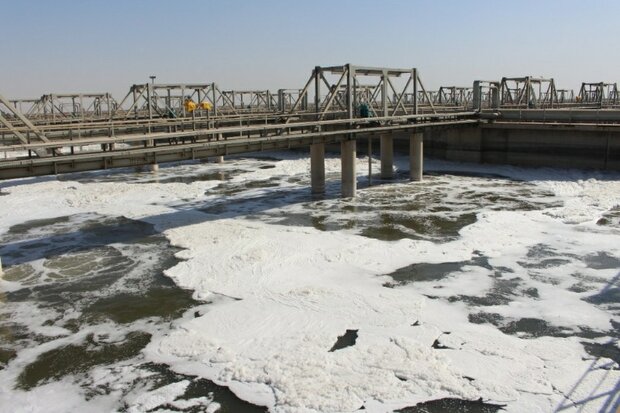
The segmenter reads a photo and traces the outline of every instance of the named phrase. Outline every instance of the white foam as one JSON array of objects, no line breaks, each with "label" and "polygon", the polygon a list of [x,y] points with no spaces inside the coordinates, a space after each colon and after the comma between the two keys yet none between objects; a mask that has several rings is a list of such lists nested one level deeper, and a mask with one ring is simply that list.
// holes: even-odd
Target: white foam
[{"label": "white foam", "polygon": [[183,380],[178,382],[169,384],[150,391],[144,391],[144,389],[140,389],[141,391],[135,392],[125,397],[125,401],[130,407],[126,410],[130,413],[137,413],[150,411],[156,408],[173,402],[178,396],[182,395],[190,384],[190,380]]},{"label": "white foam", "polygon": [[[263,404],[278,412],[352,411],[364,405],[368,411],[386,411],[441,397],[478,398],[507,404],[508,412],[551,411],[562,403],[572,384],[578,384],[577,398],[583,399],[588,392],[611,388],[620,377],[618,370],[591,370],[578,338],[545,337],[527,340],[502,334],[494,325],[468,323],[468,313],[486,310],[511,319],[526,317],[541,318],[552,325],[575,327],[583,325],[600,330],[610,329],[611,313],[582,300],[584,295],[568,291],[574,270],[612,280],[618,271],[585,269],[578,258],[601,250],[620,258],[620,236],[615,229],[595,226],[602,213],[619,204],[619,182],[584,172],[527,169],[432,162],[429,169],[448,169],[501,174],[527,180],[527,186],[551,193],[550,200],[563,202],[540,211],[496,211],[489,208],[479,210],[476,223],[461,229],[458,239],[441,244],[428,241],[404,240],[389,242],[361,237],[353,231],[323,232],[310,227],[281,226],[247,219],[242,214],[223,219],[184,208],[180,199],[190,199],[199,206],[249,195],[203,195],[214,183],[173,184],[89,183],[46,181],[8,187],[9,196],[0,197],[0,208],[17,212],[1,219],[0,230],[26,220],[97,210],[153,222],[176,245],[188,249],[178,255],[187,260],[166,271],[176,283],[203,299],[223,295],[241,300],[220,300],[209,306],[200,317],[180,319],[169,334],[155,337],[144,353],[148,360],[169,363],[177,372],[199,375],[229,387],[243,399]],[[382,286],[389,272],[414,263],[462,262],[471,259],[475,250],[488,257],[491,264],[512,270],[503,276],[519,277],[524,288],[537,288],[539,298],[517,296],[508,304],[472,309],[462,302],[450,302],[447,298],[457,295],[484,295],[494,286],[490,270],[470,265],[442,280],[389,289]],[[258,169],[233,177],[234,182],[278,176],[307,175],[309,161],[289,154],[272,169]],[[527,264],[536,261],[527,253],[538,244],[548,245],[569,256],[569,263],[552,268],[531,268]],[[134,405],[145,409],[157,400],[173,402],[185,386],[178,383],[160,392],[137,394]],[[439,178],[450,200],[457,202],[464,187],[474,191],[477,180],[461,179]],[[347,329],[359,330],[356,345],[332,352],[328,351]],[[39,406],[31,395],[47,387],[42,386],[29,393],[3,396],[3,402]],[[286,205],[286,201],[271,207],[270,214],[304,211],[305,205]],[[602,397],[583,404],[583,411],[596,411],[605,403]],[[340,161],[332,157],[326,163],[328,176],[337,175]],[[344,218],[346,213],[330,211],[334,220]],[[251,193],[269,195],[271,191],[261,188]],[[433,349],[435,340],[447,349]],[[365,166],[363,158],[358,160],[360,171]],[[279,181],[282,188],[296,185]],[[239,161],[249,167],[252,161]]]}]

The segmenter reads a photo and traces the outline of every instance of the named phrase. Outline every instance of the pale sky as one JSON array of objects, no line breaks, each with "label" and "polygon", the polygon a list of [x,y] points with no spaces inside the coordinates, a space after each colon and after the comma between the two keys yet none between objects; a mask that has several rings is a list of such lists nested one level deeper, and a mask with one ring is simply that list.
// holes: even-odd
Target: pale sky
[{"label": "pale sky", "polygon": [[0,0],[2,19],[0,26],[0,94],[10,98],[32,98],[48,93],[111,92],[119,101],[133,83],[145,83],[152,74],[162,83],[217,83],[223,89],[257,89],[302,88],[315,65],[336,65],[351,63],[359,65],[407,68],[417,67],[428,90],[444,85],[471,86],[474,79],[497,80],[504,77],[532,75],[555,78],[557,88],[578,88],[582,82],[620,81],[620,1],[572,0],[554,1],[416,0],[310,0],[185,0]]}]

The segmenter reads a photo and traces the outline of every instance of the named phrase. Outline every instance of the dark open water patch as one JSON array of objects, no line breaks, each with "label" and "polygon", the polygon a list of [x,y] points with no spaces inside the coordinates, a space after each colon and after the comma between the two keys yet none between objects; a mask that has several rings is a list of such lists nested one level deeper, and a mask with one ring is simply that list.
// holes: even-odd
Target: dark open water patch
[{"label": "dark open water patch", "polygon": [[[559,205],[551,193],[540,190],[533,185],[501,179],[492,179],[490,183],[486,177],[431,176],[422,184],[410,185],[406,179],[396,180],[390,185],[376,185],[359,192],[355,198],[339,198],[340,188],[339,175],[328,179],[326,183],[326,199],[301,198],[289,199],[282,204],[282,197],[287,195],[276,189],[266,196],[269,207],[264,206],[261,200],[251,199],[260,203],[244,208],[246,213],[259,220],[281,225],[311,226],[322,231],[348,230],[370,238],[390,241],[408,238],[447,242],[458,238],[461,229],[476,222],[478,213],[483,209],[498,210],[537,210]],[[224,183],[209,191],[232,196],[238,195],[247,189],[237,184]],[[229,205],[219,205],[217,209],[206,212],[221,214],[238,210],[237,200],[233,199]],[[307,182],[297,177],[288,177],[288,181],[308,193]],[[293,204],[298,204],[303,210],[285,208]]]},{"label": "dark open water patch", "polygon": [[468,315],[469,322],[477,324],[490,324],[496,327],[505,334],[514,335],[527,339],[547,336],[564,338],[573,336],[590,339],[612,336],[611,337],[618,335],[613,330],[603,331],[594,330],[586,326],[555,326],[542,319],[534,318],[506,319],[497,313],[480,312],[474,313]]},{"label": "dark open water patch", "polygon": [[537,244],[529,248],[524,260],[518,261],[518,264],[527,269],[544,269],[556,267],[571,263],[575,259],[580,258],[571,254],[563,254],[551,246],[544,244]]},{"label": "dark open water patch", "polygon": [[[158,317],[167,320],[180,316],[186,309],[198,304],[191,296],[191,292],[177,287],[162,271],[179,263],[174,254],[180,250],[170,246],[165,236],[156,233],[150,224],[121,217],[106,217],[93,214],[30,222],[12,227],[1,241],[0,253],[7,265],[4,278],[10,281],[18,282],[24,287],[4,294],[5,302],[14,304],[30,302],[36,307],[47,310],[50,316],[47,324],[63,327],[68,323],[76,324],[76,320],[62,317],[68,310],[77,310],[77,324],[108,320],[123,323],[127,323],[147,317]],[[4,325],[0,316],[0,328]]]},{"label": "dark open water patch", "polygon": [[472,212],[463,214],[437,215],[428,214],[416,216],[394,212],[388,212],[380,214],[379,218],[381,225],[377,226],[369,226],[361,230],[360,234],[367,237],[387,241],[393,241],[405,238],[418,239],[427,239],[427,235],[432,234],[433,237],[445,239],[455,239],[461,229],[476,222],[476,214]]},{"label": "dark open water patch", "polygon": [[[461,229],[476,222],[477,213],[482,209],[501,210],[536,210],[548,207],[558,203],[547,199],[553,194],[538,190],[532,186],[506,180],[495,180],[489,186],[487,180],[474,177],[469,180],[457,179],[453,176],[439,176],[430,178],[421,185],[412,186],[406,185],[379,187],[363,193],[354,200],[348,201],[360,212],[371,211],[379,215],[373,219],[370,217],[360,226],[364,229],[359,234],[369,237],[384,240],[396,240],[405,238],[433,240],[439,242],[446,242],[457,238]],[[501,196],[497,195],[498,187],[503,191]]]},{"label": "dark open water patch", "polygon": [[539,298],[538,290],[532,287],[526,288],[522,288],[522,279],[518,277],[512,278],[501,278],[496,275],[493,280],[493,285],[490,290],[485,295],[481,296],[460,295],[448,297],[448,302],[457,302],[461,301],[466,303],[471,306],[485,306],[506,305],[513,301],[515,297],[523,296],[535,299]]},{"label": "dark open water patch", "polygon": [[[155,375],[149,377],[150,384],[150,391],[167,385],[185,380],[191,381],[184,394],[175,400],[189,400],[205,397],[213,400],[220,404],[220,408],[216,412],[221,413],[265,413],[269,410],[265,407],[255,405],[240,399],[227,387],[217,385],[211,381],[194,376],[180,374],[173,371],[167,366],[162,364],[146,363],[139,367]],[[162,405],[157,407],[177,411],[181,411],[193,413],[205,412],[204,407],[200,405],[186,409],[179,409],[174,406],[168,405]]]},{"label": "dark open water patch", "polygon": [[485,403],[482,399],[476,400],[468,400],[453,398],[444,398],[420,403],[414,406],[396,410],[395,413],[495,413],[501,411],[507,405],[501,405],[489,403]]},{"label": "dark open water patch", "polygon": [[[249,180],[241,182],[231,182],[227,181],[207,190],[206,195],[221,195],[230,196],[240,194],[252,189],[276,188],[280,186],[282,178],[278,176],[265,179]],[[240,204],[250,208],[255,200],[253,197],[235,199],[230,209],[234,211],[235,208]],[[273,198],[275,194],[270,194],[272,201],[278,202],[277,197]],[[227,204],[229,201],[223,201],[222,204]]]},{"label": "dark open water patch", "polygon": [[[0,309],[0,370],[10,368],[10,363],[22,350],[51,342],[60,337],[67,337],[99,323],[115,323],[121,333],[121,339],[111,339],[105,334],[88,334],[85,339],[68,345],[61,344],[44,352],[20,371],[14,387],[25,390],[69,376],[88,393],[96,392],[88,383],[90,371],[95,367],[106,368],[135,359],[138,368],[141,351],[150,341],[151,333],[131,323],[149,318],[149,325],[155,330],[166,328],[166,322],[179,317],[188,310],[202,303],[193,300],[190,291],[179,289],[163,272],[180,261],[174,256],[180,249],[172,247],[164,236],[156,232],[151,224],[120,217],[112,217],[95,214],[81,214],[50,219],[31,221],[11,227],[0,239],[0,251],[5,267],[4,279],[18,283],[22,287],[3,294]],[[41,335],[37,331],[51,327],[51,334]],[[32,308],[30,313],[24,312],[24,308]]]},{"label": "dark open water patch", "polygon": [[615,269],[620,270],[620,259],[612,255],[605,251],[598,251],[582,256],[577,255],[560,251],[546,244],[536,244],[528,249],[525,259],[518,262],[522,267],[530,269],[544,269],[558,267],[576,261],[583,262],[588,268],[596,270]]},{"label": "dark open water patch", "polygon": [[[275,177],[270,179],[231,183],[224,183],[208,190],[207,195],[216,194],[224,197],[214,202],[207,202],[195,207],[200,211],[210,214],[228,216],[238,216],[242,215],[250,219],[260,220],[266,211],[286,205],[299,204],[313,199],[307,188],[291,187],[280,187],[281,178]],[[256,191],[245,194],[249,189],[262,189],[262,191]]]},{"label": "dark open water patch", "polygon": [[422,282],[437,281],[445,278],[451,273],[460,271],[469,261],[463,261],[461,262],[429,263],[416,263],[399,269],[387,275],[391,277],[395,282],[391,282],[385,283],[384,286],[389,287],[393,287],[405,285],[414,282]]},{"label": "dark open water patch", "polygon": [[392,278],[395,282],[389,282],[384,284],[385,287],[395,287],[417,282],[421,282],[438,281],[446,278],[452,273],[462,271],[465,266],[476,266],[488,269],[492,269],[486,257],[476,256],[470,260],[457,262],[429,263],[418,263],[403,267],[387,275]]},{"label": "dark open water patch", "polygon": [[6,349],[0,348],[0,370],[4,369],[7,363],[11,360],[16,357],[17,353],[15,350]]},{"label": "dark open water patch", "polygon": [[614,361],[620,367],[620,348],[618,348],[616,340],[611,340],[605,343],[598,343],[582,342],[582,344],[587,353],[594,357],[598,358],[602,357],[610,359]]},{"label": "dark open water patch", "polygon": [[329,351],[329,352],[333,352],[341,349],[355,345],[356,341],[358,337],[358,330],[351,330],[347,329],[344,335],[338,337],[335,343]]},{"label": "dark open water patch", "polygon": [[142,294],[120,293],[113,296],[100,299],[87,306],[83,311],[83,319],[92,322],[109,319],[117,323],[130,323],[137,320],[149,317],[157,317],[163,320],[170,320],[178,318],[189,308],[198,304],[192,297],[191,291],[178,288],[172,285],[164,285],[173,282],[166,278],[161,281],[161,285],[151,287]]},{"label": "dark open water patch", "polygon": [[[485,295],[478,296],[466,295],[456,295],[447,297],[448,302],[464,302],[473,307],[485,306],[506,305],[518,297],[528,297],[532,299],[539,299],[537,288],[523,286],[523,280],[518,277],[511,277],[512,270],[504,267],[494,267],[489,264],[488,258],[480,255],[476,255],[468,261],[436,263],[417,263],[399,269],[387,275],[394,280],[384,283],[384,287],[392,288],[401,286],[411,283],[441,281],[455,273],[463,271],[465,267],[479,267],[491,271],[492,287]],[[439,298],[435,296],[426,296],[430,298]]]},{"label": "dark open water patch", "polygon": [[60,379],[69,374],[73,375],[87,372],[91,367],[108,364],[135,357],[149,342],[152,335],[142,332],[131,332],[119,343],[105,343],[97,342],[92,334],[86,338],[86,342],[80,345],[68,345],[54,349],[40,355],[37,360],[25,367],[18,378],[16,387],[27,390],[46,382]]}]

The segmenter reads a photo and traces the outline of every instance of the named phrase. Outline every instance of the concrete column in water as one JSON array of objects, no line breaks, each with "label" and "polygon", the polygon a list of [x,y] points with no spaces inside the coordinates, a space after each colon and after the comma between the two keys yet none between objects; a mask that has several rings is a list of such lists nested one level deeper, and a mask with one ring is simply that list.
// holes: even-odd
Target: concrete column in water
[{"label": "concrete column in water", "polygon": [[149,165],[149,170],[152,172],[157,172],[159,169],[159,165],[156,163],[152,164]]},{"label": "concrete column in water", "polygon": [[356,141],[353,139],[341,141],[341,174],[342,196],[345,197],[355,197],[356,193]]},{"label": "concrete column in water", "polygon": [[214,158],[214,162],[217,163],[223,163],[224,161],[224,156],[215,156]]},{"label": "concrete column in water", "polygon": [[325,164],[324,160],[325,156],[325,143],[316,143],[311,145],[310,149],[311,155],[311,192],[314,194],[321,194],[325,193]]},{"label": "concrete column in water", "polygon": [[419,132],[414,132],[410,138],[410,181],[422,181],[423,169],[423,133]]},{"label": "concrete column in water", "polygon": [[393,179],[393,138],[392,134],[382,134],[380,137],[380,146],[381,168],[381,179]]}]

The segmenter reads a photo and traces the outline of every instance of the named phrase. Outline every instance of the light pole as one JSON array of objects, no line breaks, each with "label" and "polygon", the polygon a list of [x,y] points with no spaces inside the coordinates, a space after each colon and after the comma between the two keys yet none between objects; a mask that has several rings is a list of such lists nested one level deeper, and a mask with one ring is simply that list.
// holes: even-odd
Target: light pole
[{"label": "light pole", "polygon": [[149,76],[151,80],[151,85],[147,87],[147,91],[148,105],[149,115],[148,132],[151,133],[151,128],[152,114],[153,116],[152,109],[154,97],[154,81],[156,77],[155,75],[150,75],[152,76]]}]

